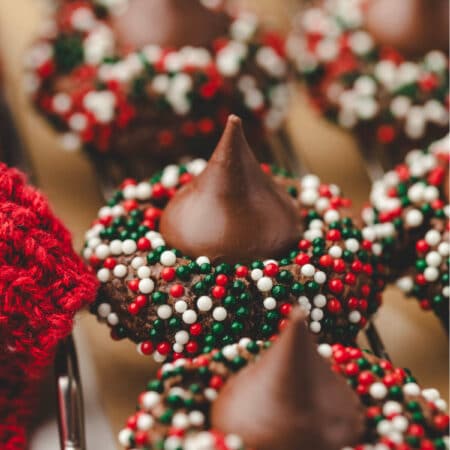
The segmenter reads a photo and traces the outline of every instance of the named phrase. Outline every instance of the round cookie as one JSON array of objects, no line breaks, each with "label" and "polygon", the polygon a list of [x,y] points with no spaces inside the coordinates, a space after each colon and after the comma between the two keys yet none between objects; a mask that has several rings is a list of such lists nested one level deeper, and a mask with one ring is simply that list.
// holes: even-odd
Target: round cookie
[{"label": "round cookie", "polygon": [[[297,179],[264,165],[260,168],[247,145],[239,122],[230,117],[223,139],[211,159],[215,164],[206,165],[204,161],[196,160],[184,166],[169,166],[148,181],[126,180],[107,206],[100,209],[98,218],[86,235],[85,258],[96,272],[101,285],[93,312],[113,329],[113,336],[119,338],[127,337],[139,344],[138,349],[145,354],[153,354],[158,361],[207,352],[247,336],[257,339],[267,339],[283,327],[293,304],[300,304],[309,314],[309,329],[327,341],[353,342],[359,330],[363,328],[381,303],[380,293],[384,285],[384,269],[379,263],[379,244],[374,244],[364,238],[360,229],[345,212],[349,203],[335,185],[322,184],[316,176],[310,175]],[[290,218],[300,225],[289,248],[278,248],[279,256],[271,246],[265,248],[268,254],[259,253],[260,259],[241,253],[244,263],[239,260],[211,260],[217,249],[212,249],[209,255],[183,255],[179,250],[166,246],[166,237],[160,230],[161,219],[169,205],[190,188],[188,184],[203,181],[202,188],[214,193],[231,215],[235,213],[227,202],[231,197],[223,197],[221,187],[209,184],[211,171],[217,173],[218,167],[225,171],[228,166],[241,173],[241,180],[233,179],[234,184],[248,187],[247,194],[257,185],[265,199],[275,190],[296,210],[296,216]],[[259,228],[241,241],[244,248],[265,250],[261,241],[279,244],[279,239],[271,240],[269,230],[277,234],[277,219],[265,202],[257,202],[252,209],[238,210],[251,224],[256,214],[260,217]],[[216,218],[206,213],[201,225],[207,231]],[[177,224],[181,228],[193,218],[188,216],[193,208],[187,208],[185,221],[181,218]],[[231,137],[233,145],[240,145],[240,151],[231,150],[226,140]],[[216,242],[222,246],[223,234],[220,227]],[[245,167],[239,167],[230,157],[238,157]],[[240,231],[235,229],[234,239],[240,239]],[[238,207],[240,198],[232,197]],[[215,204],[204,202],[204,208]],[[226,244],[221,250],[227,252]]]},{"label": "round cookie", "polygon": [[448,167],[450,154],[448,137],[431,145],[425,150],[414,150],[407,155],[404,164],[400,164],[373,185],[370,204],[363,211],[363,219],[367,226],[363,231],[364,236],[381,245],[383,258],[393,280],[402,277],[399,281],[400,288],[408,294],[418,297],[424,309],[433,309],[445,324],[448,324],[448,244],[448,220],[450,213],[448,190]]},{"label": "round cookie", "polygon": [[449,325],[449,299],[450,295],[449,286],[449,263],[450,247],[449,242],[450,238],[449,229],[450,224],[448,219],[439,219],[435,218],[430,221],[430,228],[422,238],[415,243],[415,259],[410,267],[402,277],[397,280],[397,285],[406,295],[416,297],[419,301],[421,307],[425,310],[432,310],[442,322],[448,331]]},{"label": "round cookie", "polygon": [[[333,380],[332,392],[342,391],[342,396],[354,401],[342,405],[331,402],[314,405],[302,426],[314,430],[334,432],[346,425],[353,424],[356,417],[361,417],[362,430],[357,426],[353,433],[347,433],[346,450],[380,449],[407,450],[415,448],[445,449],[449,446],[448,430],[449,418],[446,412],[446,403],[435,389],[421,389],[409,371],[394,367],[390,362],[379,359],[357,348],[325,344],[318,345],[318,355],[314,358],[315,346],[309,342],[305,333],[291,328],[301,326],[295,318],[276,343],[244,339],[208,354],[189,360],[185,359],[163,365],[156,380],[151,381],[139,397],[137,412],[129,417],[125,428],[119,433],[119,442],[127,449],[236,450],[252,449],[259,450],[265,449],[264,442],[250,445],[239,434],[220,431],[215,427],[214,408],[230,393],[228,387],[232,382],[242,394],[248,389],[255,394],[242,375],[256,366],[274,369],[269,363],[278,362],[277,355],[286,350],[293,351],[292,358],[304,363],[304,373],[299,373],[302,383],[283,386],[281,378],[278,388],[274,377],[273,391],[259,390],[259,406],[285,390],[305,392],[304,402],[311,384],[317,392],[326,387],[316,375],[326,375],[328,381]],[[269,448],[276,450],[290,448],[339,450],[343,447],[336,438],[325,448],[321,437],[305,448],[306,433],[296,433],[293,443],[295,447],[278,447],[280,440]],[[280,419],[295,421],[299,416],[287,416],[290,410],[281,404],[281,411],[266,409],[266,420],[273,418],[272,428],[261,432],[281,436]],[[314,421],[315,415],[324,410],[341,414],[342,420],[329,421],[329,414]],[[299,333],[306,339],[296,341],[297,349],[287,345],[290,336]],[[249,381],[256,385],[264,380],[264,374]],[[289,402],[289,397],[282,396],[277,402]],[[303,362],[303,352],[309,353],[311,347],[311,355]],[[283,370],[274,365],[276,373]],[[344,379],[352,389],[345,386]],[[285,371],[292,365],[288,362]],[[237,395],[233,399],[240,403]],[[302,411],[302,404],[296,406]],[[316,365],[311,365],[313,359]]]},{"label": "round cookie", "polygon": [[[400,160],[409,149],[415,146],[422,146],[445,135],[448,129],[448,119],[449,79],[447,50],[440,47],[440,40],[418,56],[405,56],[400,49],[386,43],[386,36],[380,38],[379,34],[388,34],[386,23],[390,17],[386,12],[386,5],[392,6],[391,2],[382,0],[326,0],[322,6],[309,7],[300,17],[299,28],[290,39],[288,53],[295,62],[299,76],[308,89],[312,103],[323,116],[344,128],[352,131],[359,137],[361,147],[373,142],[389,151],[390,158]],[[433,8],[421,0],[404,1],[394,5],[393,9],[409,8],[408,3],[424,3],[423,8]],[[408,22],[406,15],[397,14],[394,31],[399,31],[400,17]],[[379,23],[378,11],[382,7],[386,22]],[[419,41],[408,39],[410,46]],[[414,18],[425,21],[423,14]],[[407,29],[411,28],[410,24],[404,24]],[[437,27],[432,21],[430,27]]]},{"label": "round cookie", "polygon": [[[287,83],[288,65],[285,58],[283,40],[274,33],[261,29],[255,17],[247,14],[232,17],[213,7],[217,2],[191,2],[188,9],[185,0],[153,0],[151,4],[141,0],[106,1],[102,0],[62,2],[42,37],[29,51],[26,60],[28,86],[35,106],[63,135],[63,143],[69,151],[81,145],[94,155],[127,156],[168,161],[184,155],[208,156],[216,144],[228,115],[232,112],[245,117],[249,136],[255,142],[263,141],[265,135],[279,128],[283,120],[288,101]],[[153,39],[142,46],[142,39]],[[130,21],[136,25],[130,28]]]}]

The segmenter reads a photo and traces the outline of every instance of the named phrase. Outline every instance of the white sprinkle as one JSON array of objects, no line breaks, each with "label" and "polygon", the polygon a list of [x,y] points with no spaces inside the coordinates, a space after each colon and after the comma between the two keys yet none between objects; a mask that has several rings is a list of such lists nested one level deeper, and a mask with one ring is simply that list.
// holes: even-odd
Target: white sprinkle
[{"label": "white sprinkle", "polygon": [[318,271],[314,274],[314,281],[319,284],[324,284],[327,278],[327,277],[325,273],[326,272]]},{"label": "white sprinkle", "polygon": [[432,282],[436,281],[439,277],[439,272],[437,268],[435,267],[427,267],[424,271],[424,276],[427,281]]},{"label": "white sprinkle", "polygon": [[156,351],[152,354],[154,361],[158,363],[163,363],[167,358],[167,357]]},{"label": "white sprinkle", "polygon": [[136,192],[135,194],[137,199],[142,200],[146,200],[150,198],[152,193],[152,186],[147,182],[140,182],[136,187]]},{"label": "white sprinkle", "polygon": [[406,276],[397,280],[397,283],[396,283],[400,290],[401,290],[406,293],[410,293],[414,286],[414,282],[411,277]]},{"label": "white sprinkle", "polygon": [[415,383],[408,383],[403,386],[403,392],[405,395],[412,396],[419,396],[421,392],[421,390],[419,386]]},{"label": "white sprinkle", "polygon": [[261,277],[257,282],[257,288],[261,291],[263,292],[267,292],[271,290],[273,286],[273,284],[272,280],[268,277]]},{"label": "white sprinkle", "polygon": [[272,310],[276,308],[277,304],[276,300],[272,297],[268,297],[266,298],[265,298],[263,303],[266,310]]},{"label": "white sprinkle", "polygon": [[169,165],[164,169],[163,174],[161,178],[161,183],[162,183],[164,187],[169,188],[175,187],[178,183],[179,179],[179,169],[177,165]]},{"label": "white sprinkle", "polygon": [[189,414],[189,420],[192,426],[199,427],[203,425],[205,421],[205,418],[203,413],[199,411],[191,411]]},{"label": "white sprinkle", "polygon": [[406,224],[412,227],[417,227],[421,225],[423,221],[423,217],[422,213],[418,210],[413,209],[413,210],[408,211],[405,218],[406,222]]},{"label": "white sprinkle", "polygon": [[218,394],[216,390],[212,388],[207,388],[204,390],[204,394],[207,400],[212,401],[216,400]]},{"label": "white sprinkle", "polygon": [[186,429],[189,425],[189,420],[186,414],[182,413],[178,413],[173,416],[172,420],[172,424],[175,428],[182,429]]},{"label": "white sprinkle", "polygon": [[360,319],[361,321],[361,316],[360,312],[356,311],[353,311],[349,313],[348,317],[350,322],[353,323],[359,323]]},{"label": "white sprinkle", "polygon": [[332,347],[328,344],[320,344],[318,347],[318,351],[321,356],[325,358],[331,358],[333,353],[332,351]]},{"label": "white sprinkle", "polygon": [[112,326],[116,326],[119,322],[119,318],[118,318],[117,314],[113,313],[110,313],[107,318],[107,320],[108,324]]},{"label": "white sprinkle", "polygon": [[189,334],[187,331],[181,330],[183,331],[178,331],[175,335],[175,341],[178,343],[182,345],[184,345],[189,342]]},{"label": "white sprinkle", "polygon": [[313,174],[309,174],[304,176],[301,180],[301,184],[303,188],[307,189],[307,188],[311,189],[315,189],[319,188],[320,184],[320,178]]},{"label": "white sprinkle", "polygon": [[435,246],[440,242],[441,238],[441,234],[436,230],[430,230],[426,233],[425,237],[425,241],[430,245],[433,246]]},{"label": "white sprinkle", "polygon": [[425,389],[422,391],[422,395],[426,398],[427,401],[432,402],[433,402],[439,399],[440,397],[439,391],[438,390],[433,388],[428,388],[430,389]]},{"label": "white sprinkle", "polygon": [[151,410],[152,409],[158,404],[160,400],[160,396],[157,392],[153,391],[151,391],[144,393],[140,398],[140,404],[143,409],[147,411]]},{"label": "white sprinkle", "polygon": [[354,253],[356,253],[359,249],[359,243],[356,239],[352,238],[351,239],[347,239],[345,242],[345,245],[346,249]]},{"label": "white sprinkle", "polygon": [[252,280],[257,281],[263,277],[263,271],[260,269],[253,269],[250,274],[252,279]]},{"label": "white sprinkle", "polygon": [[110,277],[110,270],[106,268],[101,268],[97,273],[97,277],[100,282],[105,283],[109,281]]},{"label": "white sprinkle", "polygon": [[210,297],[206,296],[201,296],[197,301],[197,307],[199,310],[200,311],[208,311],[212,308],[213,304],[212,300]]},{"label": "white sprinkle", "polygon": [[135,199],[136,195],[136,186],[131,184],[125,187],[122,192],[125,199],[129,200],[134,199]]},{"label": "white sprinkle", "polygon": [[217,321],[221,321],[225,320],[227,316],[227,312],[225,308],[223,307],[216,307],[213,311],[213,318]]},{"label": "white sprinkle", "polygon": [[414,203],[418,203],[421,202],[424,196],[425,186],[421,183],[415,183],[415,184],[411,186],[408,190],[408,194],[407,194],[410,201]]},{"label": "white sprinkle", "polygon": [[172,308],[168,305],[162,305],[158,307],[157,312],[158,316],[162,319],[165,320],[171,317],[172,315]]},{"label": "white sprinkle", "polygon": [[379,422],[378,423],[376,428],[378,433],[379,434],[382,436],[385,436],[391,432],[393,427],[392,426],[391,422],[388,420],[383,420]]},{"label": "white sprinkle", "polygon": [[111,305],[107,303],[102,303],[98,306],[97,311],[98,316],[102,318],[102,319],[106,319],[107,317],[111,312]]},{"label": "white sprinkle", "polygon": [[119,432],[118,439],[122,447],[129,447],[131,440],[134,434],[132,430],[128,428],[124,428],[126,429],[123,429]]},{"label": "white sprinkle", "polygon": [[141,279],[149,278],[151,273],[151,271],[149,267],[147,266],[142,266],[138,268],[137,273],[138,277]]},{"label": "white sprinkle", "polygon": [[309,277],[313,277],[315,272],[315,268],[313,265],[309,264],[305,264],[301,269],[301,274],[304,276]]},{"label": "white sprinkle", "polygon": [[313,302],[316,307],[321,308],[325,307],[327,303],[326,297],[324,295],[320,294],[314,297]]},{"label": "white sprinkle", "polygon": [[187,311],[183,312],[182,317],[183,322],[184,322],[188,324],[192,324],[196,322],[197,318],[197,313],[193,310],[185,310]]},{"label": "white sprinkle", "polygon": [[134,269],[138,269],[145,264],[145,262],[144,258],[138,256],[138,257],[133,258],[132,262],[131,260],[131,265]]},{"label": "white sprinkle", "polygon": [[119,240],[114,240],[110,242],[109,246],[111,254],[117,256],[122,254],[122,242]]},{"label": "white sprinkle", "polygon": [[140,280],[138,287],[140,292],[144,294],[148,294],[154,291],[154,285],[155,287],[153,280],[149,278],[145,278],[145,279]]},{"label": "white sprinkle", "polygon": [[319,195],[317,190],[311,189],[308,188],[301,193],[300,198],[301,202],[305,205],[309,206],[313,206],[318,199]]},{"label": "white sprinkle", "polygon": [[326,223],[330,223],[338,221],[340,217],[340,215],[338,211],[334,209],[329,209],[324,215],[324,219]]},{"label": "white sprinkle", "polygon": [[387,416],[394,414],[398,414],[402,412],[402,408],[401,404],[395,401],[388,401],[384,404],[383,409],[383,413],[386,417]]},{"label": "white sprinkle", "polygon": [[175,310],[176,312],[181,314],[185,312],[186,311],[188,307],[187,303],[183,300],[180,300],[176,302],[174,306],[175,306]]},{"label": "white sprinkle", "polygon": [[319,321],[323,319],[324,315],[323,310],[319,308],[314,308],[311,312],[310,317],[311,315],[311,319],[315,321]]},{"label": "white sprinkle", "polygon": [[115,266],[113,270],[113,275],[118,278],[122,278],[126,276],[128,272],[128,267],[122,264],[119,264]]},{"label": "white sprinkle", "polygon": [[102,259],[102,260],[107,258],[110,254],[110,250],[109,245],[104,244],[99,244],[95,250],[95,253],[98,258]]},{"label": "white sprinkle", "polygon": [[171,251],[167,250],[162,253],[160,257],[160,262],[165,266],[166,266],[170,267],[175,265],[177,259],[175,253],[174,253]]},{"label": "white sprinkle", "polygon": [[126,255],[130,255],[134,253],[137,249],[137,247],[136,242],[130,239],[126,239],[122,244],[122,249],[124,254]]},{"label": "white sprinkle", "polygon": [[442,260],[442,258],[440,254],[436,251],[432,251],[427,254],[425,259],[427,264],[432,267],[437,267],[441,264]]},{"label": "white sprinkle", "polygon": [[204,256],[201,256],[196,259],[196,263],[200,266],[203,264],[210,264],[210,261],[208,257]]},{"label": "white sprinkle", "polygon": [[339,258],[341,257],[343,252],[340,246],[335,245],[331,247],[330,248],[328,252],[331,257],[335,258]]},{"label": "white sprinkle", "polygon": [[375,399],[380,400],[386,397],[386,396],[388,392],[387,388],[384,384],[380,382],[375,382],[377,383],[374,383],[370,386],[369,391],[370,395]]},{"label": "white sprinkle", "polygon": [[425,201],[430,203],[439,198],[439,190],[434,186],[429,186],[425,188],[424,194],[423,196]]},{"label": "white sprinkle", "polygon": [[138,415],[137,424],[137,428],[142,431],[147,431],[151,429],[154,423],[154,420],[152,416],[148,414],[147,414],[142,413]]},{"label": "white sprinkle", "polygon": [[439,244],[438,249],[439,254],[443,256],[443,257],[447,257],[450,253],[450,244],[447,242],[441,242],[443,243]]}]

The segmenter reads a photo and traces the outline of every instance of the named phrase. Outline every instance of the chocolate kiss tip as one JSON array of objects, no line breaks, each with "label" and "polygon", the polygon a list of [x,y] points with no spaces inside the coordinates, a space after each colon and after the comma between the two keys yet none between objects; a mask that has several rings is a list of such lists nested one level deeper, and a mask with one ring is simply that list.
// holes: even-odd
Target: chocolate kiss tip
[{"label": "chocolate kiss tip", "polygon": [[207,256],[213,263],[226,262],[231,264],[248,263],[255,260],[281,257],[295,245],[301,234],[300,218],[293,200],[286,191],[262,171],[245,138],[241,118],[231,114],[228,119],[224,132],[205,170],[190,183],[180,189],[166,207],[161,220],[160,230],[168,245],[178,249],[184,254],[192,258]]},{"label": "chocolate kiss tip", "polygon": [[234,125],[238,125],[242,126],[242,122],[241,118],[236,115],[232,114],[230,115],[229,116],[227,122],[232,124]]},{"label": "chocolate kiss tip", "polygon": [[306,325],[304,313],[294,310],[288,326],[271,348],[264,353],[259,359],[236,374],[226,383],[212,407],[212,427],[226,433],[234,433],[242,437],[246,445],[257,450],[339,450],[344,447],[356,445],[364,432],[364,414],[359,400],[343,378],[333,373],[329,364],[318,354],[316,344]]}]

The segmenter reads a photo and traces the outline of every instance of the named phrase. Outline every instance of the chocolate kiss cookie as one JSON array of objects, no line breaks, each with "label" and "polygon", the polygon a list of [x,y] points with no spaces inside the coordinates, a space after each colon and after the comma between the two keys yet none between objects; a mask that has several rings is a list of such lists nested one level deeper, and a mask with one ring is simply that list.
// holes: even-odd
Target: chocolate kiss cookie
[{"label": "chocolate kiss cookie", "polygon": [[160,167],[183,156],[196,157],[209,156],[217,143],[228,115],[232,112],[244,117],[250,142],[262,144],[266,139],[266,134],[276,132],[284,122],[289,102],[288,85],[291,73],[285,52],[284,38],[260,25],[256,16],[246,13],[233,16],[200,0],[91,0],[60,2],[51,20],[53,26],[32,47],[26,56],[27,86],[36,107],[63,136],[63,146],[70,151],[82,148],[95,158],[128,159],[119,163],[135,169],[131,173],[143,173],[147,167]]},{"label": "chocolate kiss cookie", "polygon": [[122,46],[126,48],[141,48],[150,43],[168,48],[179,48],[183,46],[205,47],[219,37],[226,35],[231,19],[228,15],[211,10],[198,1],[172,0],[133,0],[123,14],[117,14],[112,16],[112,26]]},{"label": "chocolate kiss cookie", "polygon": [[[449,420],[446,403],[435,389],[422,389],[410,373],[357,348],[323,344],[318,346],[318,353],[330,365],[320,363],[313,354],[313,348],[304,331],[292,330],[299,324],[294,321],[275,344],[245,338],[220,350],[191,359],[185,359],[162,366],[157,379],[150,381],[138,400],[138,410],[127,419],[126,426],[119,434],[120,445],[128,449],[137,449],[228,450],[320,450],[344,449],[349,450],[388,448],[399,450],[414,448],[446,449],[449,441],[448,432]],[[250,411],[251,416],[245,418],[245,424],[255,421],[254,427],[266,425],[257,441],[248,441],[238,433],[242,428],[239,423],[225,434],[215,428],[214,413],[223,404],[225,394],[251,396],[261,408]],[[312,415],[306,419],[310,426],[303,435],[292,436],[292,430],[283,429],[283,419],[291,423],[292,401],[302,389],[301,382],[306,380],[307,385],[314,386],[312,394],[323,398],[319,401],[315,396],[313,405],[327,411],[341,412],[343,419],[330,420],[334,414],[314,416],[315,409],[311,407]],[[284,386],[285,374],[293,360],[302,358],[303,353],[309,364],[301,365],[295,373],[288,375],[289,386]],[[355,429],[347,433],[348,442],[331,436],[332,430],[340,429],[342,425],[355,423]],[[265,371],[252,372],[253,365],[261,366],[270,359],[283,367],[268,367],[269,376],[274,375],[271,384],[267,383]],[[276,401],[276,411],[271,411],[274,395],[292,390],[292,398],[283,398],[285,404]],[[278,434],[282,429],[294,439],[284,447],[284,437]],[[281,359],[271,353],[280,354],[293,344],[290,361],[287,351]],[[279,440],[263,442],[262,437],[279,435]],[[239,386],[245,371],[254,375]],[[228,400],[240,408],[243,403],[233,397]],[[331,437],[326,446],[320,432]],[[305,334],[295,349],[296,336]],[[273,421],[263,418],[264,411]],[[356,394],[344,385],[346,381]],[[235,414],[242,417],[241,412],[236,408]],[[342,376],[342,385],[337,378]],[[329,394],[328,403],[325,392]],[[344,398],[349,400],[342,404]]]},{"label": "chocolate kiss cookie", "polygon": [[[292,305],[299,305],[308,313],[310,330],[326,341],[353,342],[358,332],[380,305],[380,294],[384,284],[384,269],[379,263],[377,247],[363,237],[362,230],[345,214],[350,202],[341,196],[338,186],[322,184],[314,174],[297,179],[268,166],[257,167],[241,133],[239,119],[232,117],[210,165],[199,159],[182,166],[170,165],[147,181],[126,180],[107,205],[100,209],[97,219],[87,233],[84,256],[96,273],[101,285],[93,312],[113,328],[113,337],[133,339],[141,353],[152,354],[159,361],[204,353],[248,336],[255,339],[270,338],[284,326]],[[196,251],[195,245],[189,247],[189,235],[181,232],[187,226],[195,244],[205,235],[208,244]],[[241,197],[246,210],[241,209],[237,198],[238,186],[248,187]],[[201,216],[200,234],[196,234],[197,214]],[[235,212],[230,204],[239,209],[240,218],[231,217]],[[190,198],[189,208],[181,209],[184,201]],[[245,227],[245,220],[253,226],[251,233]],[[256,252],[254,257],[238,245]],[[201,201],[195,205],[195,195],[200,195]],[[212,212],[205,217],[203,207]]]},{"label": "chocolate kiss cookie", "polygon": [[399,287],[407,294],[418,298],[423,309],[428,310],[432,309],[448,329],[448,307],[450,293],[448,287],[448,266],[449,254],[448,235],[450,211],[448,196],[448,178],[450,154],[449,137],[433,143],[425,150],[413,150],[406,156],[405,161],[373,185],[370,197],[370,205],[363,210],[363,219],[367,226],[362,232],[381,248],[384,261],[389,269],[391,279],[398,280]]},{"label": "chocolate kiss cookie", "polygon": [[293,198],[288,193],[284,187],[276,184],[271,177],[262,171],[245,138],[240,118],[230,115],[222,137],[204,171],[190,183],[180,189],[167,206],[162,215],[160,230],[168,245],[178,249],[192,258],[207,256],[212,263],[225,262],[232,264],[250,262],[256,259],[277,258],[285,254],[298,242],[301,233],[300,218]]},{"label": "chocolate kiss cookie", "polygon": [[308,7],[303,13],[299,28],[290,39],[289,54],[297,66],[301,78],[307,86],[312,102],[324,117],[356,135],[361,147],[369,145],[373,148],[390,152],[389,158],[400,161],[410,149],[427,145],[433,140],[441,138],[448,132],[449,61],[448,56],[448,0],[404,0],[400,1],[380,0],[327,0],[316,6]]},{"label": "chocolate kiss cookie", "polygon": [[311,450],[340,450],[345,446],[356,445],[363,435],[365,420],[362,407],[356,395],[342,377],[332,372],[329,366],[317,352],[311,333],[307,329],[304,313],[297,309],[292,312],[289,325],[272,347],[259,359],[229,379],[212,405],[211,418],[212,428],[227,433],[238,434],[249,447],[261,450]]}]

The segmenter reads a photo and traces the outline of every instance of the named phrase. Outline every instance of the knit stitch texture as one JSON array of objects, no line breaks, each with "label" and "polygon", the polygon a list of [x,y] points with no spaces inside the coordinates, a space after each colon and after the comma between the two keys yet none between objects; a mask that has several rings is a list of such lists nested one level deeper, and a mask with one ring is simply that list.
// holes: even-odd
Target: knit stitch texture
[{"label": "knit stitch texture", "polygon": [[53,359],[58,342],[70,334],[76,312],[94,300],[97,286],[95,278],[88,272],[73,249],[70,234],[64,226],[53,214],[44,196],[34,188],[26,184],[25,177],[18,171],[0,163],[0,448],[4,450],[17,450],[26,448],[26,427],[32,415],[35,396],[39,383]]}]

